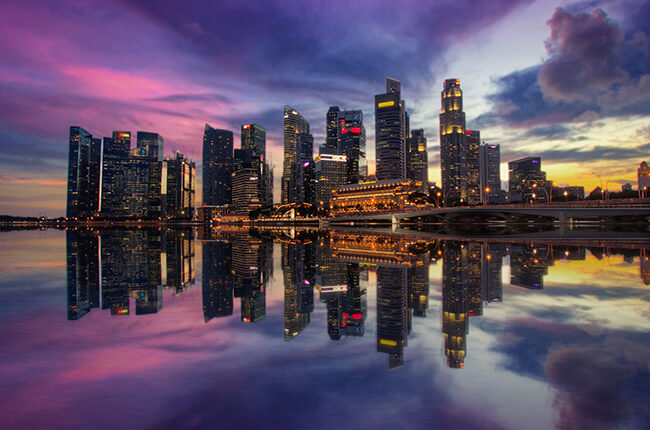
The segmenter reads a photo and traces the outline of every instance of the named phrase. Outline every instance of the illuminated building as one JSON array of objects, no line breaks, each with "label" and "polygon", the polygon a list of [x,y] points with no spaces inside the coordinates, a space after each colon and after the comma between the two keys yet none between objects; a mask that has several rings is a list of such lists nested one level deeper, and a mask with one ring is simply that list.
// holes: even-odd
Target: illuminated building
[{"label": "illuminated building", "polygon": [[466,284],[468,301],[467,316],[469,317],[482,315],[483,311],[482,279],[483,275],[482,270],[482,244],[479,242],[468,242],[463,246],[467,251],[462,267]]},{"label": "illuminated building", "polygon": [[411,136],[408,141],[408,160],[407,177],[417,183],[420,183],[419,190],[424,193],[428,193],[428,166],[427,143],[423,129],[419,129],[411,131]]},{"label": "illuminated building", "polygon": [[403,180],[394,180],[372,181],[356,184],[343,185],[332,191],[332,197],[331,204],[332,208],[331,215],[342,215],[347,213],[374,212],[388,210],[403,209],[409,205],[407,199],[409,195],[419,189],[414,181],[401,179]]},{"label": "illuminated building", "polygon": [[386,77],[386,93],[375,96],[375,120],[376,130],[375,134],[376,146],[376,176],[378,180],[403,179],[407,177],[407,172],[405,124],[405,110],[401,95],[401,86],[399,81]]},{"label": "illuminated building", "polygon": [[145,149],[131,148],[127,164],[128,168],[126,172],[126,186],[123,194],[124,216],[134,218],[147,218],[149,210],[149,202],[148,197],[150,189],[150,167],[153,162],[146,156]]},{"label": "illuminated building", "polygon": [[343,155],[322,154],[315,158],[314,173],[315,200],[319,205],[328,206],[332,196],[332,192],[342,187],[346,182],[346,177],[347,157]]},{"label": "illuminated building", "polygon": [[233,132],[226,130],[214,129],[206,123],[203,138],[202,168],[203,170],[203,196],[202,200],[205,205],[221,206],[231,203],[231,177],[233,170]]},{"label": "illuminated building", "polygon": [[263,206],[269,206],[273,204],[272,177],[272,171],[266,155],[266,129],[256,124],[244,124],[241,128],[241,149],[246,150],[252,150],[255,155],[260,161],[260,179],[259,183],[260,195],[260,201]]},{"label": "illuminated building", "polygon": [[483,300],[485,303],[502,302],[503,298],[502,271],[503,259],[506,254],[505,245],[497,243],[484,243],[482,251],[481,286]]},{"label": "illuminated building", "polygon": [[440,153],[442,188],[442,193],[447,205],[467,201],[467,173],[466,140],[465,133],[466,129],[465,116],[463,109],[462,93],[459,79],[446,79],[441,94],[440,137]]},{"label": "illuminated building", "polygon": [[101,152],[101,140],[93,139],[91,134],[79,126],[70,126],[68,173],[66,217],[75,217],[86,218],[96,215],[99,211],[100,177],[101,166],[100,162]]},{"label": "illuminated building", "polygon": [[295,172],[295,166],[298,161],[297,146],[297,135],[301,133],[309,133],[309,124],[302,115],[290,106],[284,105],[284,112],[283,128],[284,132],[284,153],[283,168],[281,188],[281,204],[294,203],[296,200],[295,189],[292,188],[290,182]]},{"label": "illuminated building", "polygon": [[139,151],[139,155],[142,155],[153,161],[162,161],[164,157],[163,149],[164,143],[163,138],[157,133],[137,131],[136,147]]},{"label": "illuminated building", "polygon": [[367,176],[366,154],[366,137],[365,128],[363,124],[363,113],[359,110],[348,110],[339,112],[337,122],[338,154],[343,155],[347,157],[346,175],[346,183],[354,184],[362,180]]},{"label": "illuminated building", "polygon": [[168,219],[192,219],[194,207],[195,189],[195,180],[196,174],[195,163],[186,159],[181,153],[176,153],[176,158],[166,158],[167,175],[166,188],[166,215]]},{"label": "illuminated building", "polygon": [[444,339],[444,350],[448,366],[452,368],[463,368],[466,354],[466,336],[468,332],[468,314],[470,303],[468,287],[468,272],[464,267],[467,262],[469,250],[460,241],[446,241],[443,253],[442,302],[442,328]]},{"label": "illuminated building", "polygon": [[125,200],[129,170],[130,155],[131,133],[127,131],[114,131],[111,138],[105,137],[103,141],[101,211],[102,217],[113,218],[119,218],[128,216],[126,209],[128,205]]},{"label": "illuminated building", "polygon": [[204,321],[207,322],[213,318],[218,317],[230,316],[233,312],[233,290],[232,267],[232,244],[222,241],[203,241],[202,246],[202,297]]},{"label": "illuminated building", "polygon": [[320,154],[340,154],[338,141],[339,135],[339,117],[340,110],[338,106],[331,106],[326,115],[326,143],[321,147]]},{"label": "illuminated building", "polygon": [[99,293],[100,289],[99,270],[99,244],[97,235],[91,232],[66,230],[66,261],[67,283],[67,320],[76,320],[81,318],[92,309],[99,306]]},{"label": "illuminated building", "polygon": [[236,149],[234,152],[234,171],[232,175],[232,203],[238,213],[248,214],[249,212],[262,206],[261,199],[262,188],[260,185],[262,178],[262,164],[260,159],[252,149]]},{"label": "illuminated building", "polygon": [[232,243],[232,271],[234,283],[235,297],[241,297],[241,321],[254,323],[261,320],[266,316],[265,309],[265,290],[263,286],[262,268],[262,254],[265,249],[265,245],[261,239],[257,239],[246,235],[237,237]]},{"label": "illuminated building", "polygon": [[541,161],[540,157],[527,157],[522,159],[516,160],[508,163],[509,169],[509,185],[510,203],[521,202],[528,203],[532,201],[543,202],[548,201],[548,184],[546,180],[546,173],[541,170]]},{"label": "illuminated building", "polygon": [[482,202],[487,203],[501,203],[500,198],[501,191],[500,168],[500,149],[499,145],[492,145],[482,144],[480,147],[480,189]]},{"label": "illuminated building", "polygon": [[406,345],[408,330],[408,303],[407,268],[378,266],[377,271],[377,351],[389,354],[389,369],[403,365],[403,350]]},{"label": "illuminated building", "polygon": [[646,161],[642,161],[637,171],[638,185],[638,189],[642,194],[642,198],[648,197],[648,190],[650,190],[650,168]]},{"label": "illuminated building", "polygon": [[313,145],[313,136],[308,133],[299,133],[296,137],[296,162],[292,168],[293,175],[289,181],[289,185],[294,203],[309,203],[313,204],[315,201],[314,178]]},{"label": "illuminated building", "polygon": [[465,130],[465,151],[467,175],[467,187],[466,191],[467,195],[467,203],[470,205],[476,205],[481,203],[481,193],[480,189],[481,185],[480,178],[480,132],[475,130]]}]

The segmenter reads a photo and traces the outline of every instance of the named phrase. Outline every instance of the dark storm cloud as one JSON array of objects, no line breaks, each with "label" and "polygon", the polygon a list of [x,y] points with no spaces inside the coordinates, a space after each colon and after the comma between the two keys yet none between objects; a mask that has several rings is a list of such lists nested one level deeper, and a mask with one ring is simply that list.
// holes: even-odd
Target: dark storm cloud
[{"label": "dark storm cloud", "polygon": [[[616,146],[594,146],[578,149],[566,149],[562,147],[544,149],[536,150],[535,154],[541,157],[545,161],[578,162],[583,162],[593,160],[609,160],[642,159],[647,157],[650,152],[650,143],[633,148],[624,148]],[[531,154],[523,150],[512,150],[504,149],[502,152],[504,159],[514,159],[528,156]]]},{"label": "dark storm cloud", "polygon": [[639,16],[650,19],[649,1],[639,2],[630,2],[623,11],[626,15],[621,22],[627,27],[619,26],[600,8],[588,13],[571,13],[559,7],[548,22],[551,37],[545,42],[549,56],[542,64],[508,74],[495,80],[499,90],[487,98],[494,106],[494,111],[479,117],[479,123],[488,125],[502,122],[519,126],[590,121],[599,118],[627,115],[650,115],[650,32],[647,20],[636,18]]}]

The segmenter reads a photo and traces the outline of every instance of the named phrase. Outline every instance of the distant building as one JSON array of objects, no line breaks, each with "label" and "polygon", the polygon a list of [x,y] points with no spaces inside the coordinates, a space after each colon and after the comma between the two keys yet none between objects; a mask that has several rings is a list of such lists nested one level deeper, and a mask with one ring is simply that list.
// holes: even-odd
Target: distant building
[{"label": "distant building", "polygon": [[482,144],[479,149],[480,153],[480,182],[481,200],[485,203],[501,203],[500,198],[501,185],[500,174],[500,149],[499,145],[492,145]]},{"label": "distant building", "polygon": [[428,166],[427,143],[423,129],[420,129],[411,131],[411,136],[408,141],[408,154],[407,177],[420,184],[420,191],[424,193],[428,193]]},{"label": "distant building", "polygon": [[246,214],[253,210],[261,207],[259,181],[260,183],[260,173],[259,169],[251,168],[242,168],[235,171],[232,175],[232,204],[239,213]]},{"label": "distant building", "polygon": [[346,213],[373,212],[395,209],[404,209],[408,204],[407,197],[419,189],[414,180],[396,180],[370,181],[364,183],[343,185],[332,192],[332,197],[331,204],[332,208],[331,215],[341,215]]},{"label": "distant building", "polygon": [[164,157],[163,147],[164,143],[163,137],[157,133],[137,131],[137,137],[136,146],[139,150],[139,156],[145,156],[153,161],[162,161]]},{"label": "distant building", "polygon": [[273,203],[273,182],[272,171],[266,153],[266,129],[256,124],[244,124],[241,128],[241,149],[248,149],[252,150],[260,162],[260,179],[259,183],[260,191],[260,200],[263,206],[271,206]]},{"label": "distant building", "polygon": [[647,191],[650,190],[650,168],[647,162],[643,161],[640,166],[637,170],[638,184],[638,190],[644,193],[644,197],[647,197]]},{"label": "distant building", "polygon": [[195,163],[186,159],[182,153],[176,153],[176,158],[166,158],[167,172],[167,177],[166,186],[167,190],[166,197],[166,217],[169,219],[192,219],[193,215],[195,196],[195,178],[196,174]]},{"label": "distant building", "polygon": [[549,201],[549,191],[545,172],[541,170],[541,161],[540,157],[527,157],[525,158],[509,162],[509,184],[510,202],[514,203],[519,202],[523,202],[528,203],[532,201],[541,202]]},{"label": "distant building", "polygon": [[582,186],[566,186],[564,187],[553,187],[553,199],[560,201],[567,201],[584,200],[585,196],[584,187]]},{"label": "distant building", "polygon": [[386,77],[386,93],[375,95],[375,121],[376,129],[375,133],[376,149],[376,175],[378,180],[395,179],[403,179],[407,176],[405,111],[404,104],[401,98],[401,86],[399,81]]},{"label": "distant building", "polygon": [[476,130],[465,130],[465,150],[466,158],[467,180],[467,203],[470,205],[476,205],[481,203],[480,160],[480,132]]},{"label": "distant building", "polygon": [[113,218],[121,218],[129,216],[128,209],[128,205],[125,200],[128,192],[127,186],[130,169],[130,156],[131,134],[129,131],[114,131],[111,138],[105,137],[103,143],[102,187],[101,200],[101,213],[102,217]]},{"label": "distant building", "polygon": [[347,156],[346,177],[346,183],[357,183],[362,180],[367,176],[366,154],[366,135],[365,128],[363,124],[363,113],[359,110],[339,111],[337,124],[338,130],[337,138],[338,140],[338,149],[337,154]]},{"label": "distant building", "polygon": [[203,172],[203,204],[210,205],[225,205],[231,203],[232,193],[232,186],[231,181],[233,169],[233,135],[232,131],[216,129],[206,124],[204,129],[203,142],[202,164]]},{"label": "distant building", "polygon": [[404,364],[403,350],[406,345],[408,332],[408,274],[406,268],[378,266],[377,271],[377,351],[389,354],[388,366],[391,370]]},{"label": "distant building", "polygon": [[340,110],[338,106],[331,106],[326,115],[326,142],[321,148],[320,153],[327,154],[338,154],[340,153],[338,141],[340,131],[339,122],[339,116]]},{"label": "distant building", "polygon": [[347,158],[343,155],[338,155],[322,154],[315,159],[314,176],[315,202],[319,205],[328,206],[332,197],[332,191],[338,189],[346,183],[347,175],[346,177]]}]

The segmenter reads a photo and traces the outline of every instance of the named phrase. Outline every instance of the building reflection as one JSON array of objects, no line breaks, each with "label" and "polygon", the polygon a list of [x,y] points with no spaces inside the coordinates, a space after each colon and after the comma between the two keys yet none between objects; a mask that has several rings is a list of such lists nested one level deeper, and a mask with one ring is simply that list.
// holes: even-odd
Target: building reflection
[{"label": "building reflection", "polygon": [[[484,314],[493,305],[503,302],[503,261],[508,256],[510,260],[510,285],[540,291],[550,267],[558,260],[585,260],[587,248],[596,258],[621,254],[629,264],[639,257],[641,280],[650,285],[650,251],[644,246],[630,245],[618,247],[524,241],[488,240],[427,240],[417,236],[387,233],[359,234],[343,231],[306,231],[281,229],[261,232],[240,227],[226,229],[198,229],[202,252],[202,311],[205,322],[234,315],[235,299],[240,299],[240,320],[245,323],[256,323],[265,319],[267,286],[272,277],[274,243],[279,241],[284,286],[283,335],[285,342],[295,339],[307,328],[316,309],[315,294],[326,309],[326,332],[331,341],[364,337],[368,312],[367,294],[368,272],[376,274],[376,351],[387,355],[389,370],[404,365],[409,336],[428,316],[431,295],[430,264],[442,258],[441,301],[442,338],[444,359],[450,368],[463,368],[468,352],[470,320]],[[70,229],[66,233],[67,267],[67,317],[71,320],[80,319],[94,308],[108,309],[112,316],[155,314],[162,309],[164,288],[178,295],[195,282],[195,235],[192,229],[133,229],[99,231]]]},{"label": "building reflection", "polygon": [[192,231],[188,229],[163,230],[151,229],[139,229],[135,230],[108,230],[100,232],[87,230],[70,230],[66,231],[67,260],[68,319],[79,319],[89,312],[91,308],[100,307],[117,316],[129,315],[133,309],[136,315],[153,314],[161,310],[163,301],[163,286],[174,287],[178,293],[194,282],[194,248]]}]

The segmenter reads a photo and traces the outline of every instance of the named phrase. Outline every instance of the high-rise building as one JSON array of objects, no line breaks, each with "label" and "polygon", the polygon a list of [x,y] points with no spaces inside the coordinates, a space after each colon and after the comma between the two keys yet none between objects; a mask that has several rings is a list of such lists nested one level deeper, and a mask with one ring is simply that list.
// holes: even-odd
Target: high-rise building
[{"label": "high-rise building", "polygon": [[366,153],[366,137],[365,128],[363,124],[363,116],[362,111],[358,110],[345,111],[339,112],[337,125],[338,127],[338,154],[347,156],[346,177],[346,183],[351,184],[357,183],[361,181],[367,176]]},{"label": "high-rise building", "polygon": [[480,189],[481,185],[480,180],[480,132],[476,130],[465,130],[465,145],[467,177],[467,203],[470,205],[476,205],[481,203],[481,193]]},{"label": "high-rise building", "polygon": [[100,289],[99,274],[99,244],[98,237],[94,232],[84,231],[66,230],[67,280],[67,319],[72,320],[80,319],[92,309],[99,306],[99,293]]},{"label": "high-rise building", "polygon": [[638,190],[642,193],[642,197],[647,197],[650,189],[650,168],[646,161],[642,161],[637,171],[638,185]]},{"label": "high-rise building", "polygon": [[548,197],[550,192],[546,178],[546,173],[541,170],[541,161],[540,157],[528,157],[517,160],[508,163],[509,169],[509,186],[510,202],[514,203],[519,202],[524,202],[526,203],[534,201],[541,202],[548,201]]},{"label": "high-rise building", "polygon": [[326,117],[326,142],[321,148],[320,153],[335,154],[339,154],[339,146],[338,141],[340,129],[339,124],[339,116],[340,110],[338,106],[333,106],[329,108]]},{"label": "high-rise building", "polygon": [[377,351],[389,353],[389,368],[400,367],[403,363],[403,349],[406,345],[408,330],[408,281],[407,268],[389,267],[378,266],[377,271]]},{"label": "high-rise building", "polygon": [[261,207],[259,181],[260,183],[260,170],[253,168],[242,168],[235,171],[232,175],[232,204],[240,214],[247,214],[251,211]]},{"label": "high-rise building", "polygon": [[297,150],[298,135],[302,133],[309,133],[309,124],[304,117],[289,105],[284,105],[284,121],[283,125],[284,133],[284,153],[283,168],[281,188],[281,204],[292,203],[296,201],[296,190],[291,185],[291,180],[296,171],[296,163],[298,163],[298,148]]},{"label": "high-rise building", "polygon": [[166,158],[167,169],[166,196],[166,217],[169,219],[192,219],[194,210],[195,188],[195,178],[196,174],[195,163],[186,159],[182,153],[176,153],[175,158]]},{"label": "high-rise building", "polygon": [[447,241],[444,248],[443,259],[442,298],[442,329],[444,337],[444,350],[448,366],[452,368],[463,368],[466,353],[466,336],[468,332],[469,293],[468,289],[469,271],[465,268],[469,251],[465,245],[458,241]]},{"label": "high-rise building", "polygon": [[447,205],[467,202],[467,176],[466,139],[465,135],[466,125],[462,102],[462,93],[459,79],[446,79],[441,94],[440,135],[440,153],[442,188],[443,196]]},{"label": "high-rise building", "polygon": [[99,202],[101,142],[99,139],[93,139],[91,134],[82,128],[73,125],[70,129],[67,197],[66,216],[85,218],[96,215],[99,210]]},{"label": "high-rise building", "polygon": [[203,171],[203,205],[219,206],[230,204],[232,195],[231,182],[233,170],[233,135],[232,131],[216,129],[206,124],[203,137],[203,151],[202,155]]},{"label": "high-rise building", "polygon": [[375,134],[376,146],[376,175],[378,180],[391,179],[401,179],[406,178],[407,174],[406,168],[405,111],[401,98],[400,82],[390,78],[386,78],[386,93],[375,96],[375,116],[376,130]]},{"label": "high-rise building", "polygon": [[252,150],[260,162],[260,178],[259,183],[260,193],[259,197],[260,201],[263,206],[269,206],[273,204],[272,177],[272,171],[266,155],[266,129],[256,124],[244,124],[241,128],[241,149],[247,149]]},{"label": "high-rise building", "polygon": [[114,131],[111,138],[105,137],[103,143],[101,210],[102,217],[113,218],[128,217],[128,205],[126,201],[128,182],[130,156],[131,134],[129,131]]},{"label": "high-rise building", "polygon": [[303,306],[304,301],[300,299],[299,295],[300,291],[304,285],[313,289],[312,282],[307,272],[310,268],[305,266],[305,245],[299,244],[290,244],[282,243],[282,265],[284,276],[284,341],[291,341],[297,336],[306,328],[310,321],[310,311]]},{"label": "high-rise building", "polygon": [[347,157],[343,155],[338,155],[322,154],[315,158],[314,175],[315,178],[314,183],[316,203],[320,206],[329,207],[329,203],[332,197],[332,191],[338,189],[346,184],[347,178],[346,172],[347,164]]},{"label": "high-rise building", "polygon": [[420,184],[418,187],[422,193],[428,193],[428,166],[427,143],[423,129],[419,129],[411,131],[411,136],[408,141],[408,162],[407,177]]},{"label": "high-rise building", "polygon": [[483,144],[480,147],[480,186],[483,203],[500,203],[501,188],[500,171],[500,149],[499,145]]},{"label": "high-rise building", "polygon": [[232,264],[232,244],[222,241],[204,241],[202,245],[203,249],[202,255],[203,267],[202,289],[204,321],[207,322],[213,318],[232,315],[233,311],[233,287]]}]

